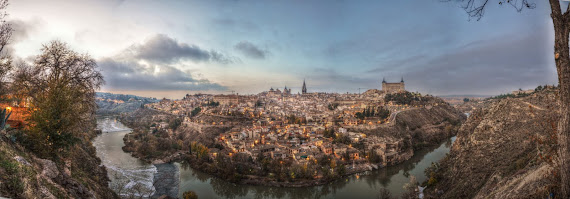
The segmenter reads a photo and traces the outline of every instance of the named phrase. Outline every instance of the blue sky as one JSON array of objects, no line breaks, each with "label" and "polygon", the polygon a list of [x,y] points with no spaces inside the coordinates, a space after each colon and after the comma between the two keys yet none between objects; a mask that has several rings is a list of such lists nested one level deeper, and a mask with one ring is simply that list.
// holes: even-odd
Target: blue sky
[{"label": "blue sky", "polygon": [[546,1],[536,1],[536,8],[520,12],[492,1],[481,20],[469,19],[457,2],[444,3],[437,0],[415,1],[191,1],[102,0],[98,1],[63,1],[18,0],[11,2],[8,12],[16,28],[16,38],[12,45],[13,55],[31,61],[43,44],[55,39],[67,42],[74,50],[91,54],[97,60],[107,82],[102,91],[131,93],[149,96],[180,98],[184,93],[209,92],[223,93],[232,90],[241,93],[256,93],[273,88],[291,87],[294,93],[299,92],[304,78],[310,91],[337,92],[358,92],[358,88],[379,88],[383,77],[388,81],[399,81],[403,76],[408,90],[438,95],[461,94],[498,94],[521,88],[532,88],[540,84],[553,84],[557,82],[553,58],[553,33],[549,6]]}]

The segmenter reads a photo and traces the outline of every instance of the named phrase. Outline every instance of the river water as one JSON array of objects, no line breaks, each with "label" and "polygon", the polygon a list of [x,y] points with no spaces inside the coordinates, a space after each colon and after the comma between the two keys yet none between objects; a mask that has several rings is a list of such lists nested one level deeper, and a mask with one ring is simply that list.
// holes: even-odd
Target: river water
[{"label": "river water", "polygon": [[93,143],[96,148],[96,154],[101,159],[103,164],[107,167],[108,175],[111,180],[110,186],[117,193],[124,196],[148,196],[153,194],[155,190],[153,183],[154,174],[158,171],[154,165],[145,163],[127,153],[123,152],[122,147],[124,146],[123,137],[132,130],[112,118],[98,118],[97,127],[103,131],[103,133],[95,138]]},{"label": "river water", "polygon": [[[256,186],[235,184],[224,181],[207,174],[188,168],[176,163],[170,165],[149,165],[139,160],[122,151],[121,147],[124,146],[122,138],[131,130],[114,120],[108,118],[98,119],[98,126],[105,132],[96,138],[94,143],[97,149],[97,155],[103,160],[103,164],[107,167],[112,181],[111,185],[114,190],[132,190],[132,187],[144,187],[147,191],[163,190],[171,195],[177,193],[180,198],[184,191],[194,191],[201,198],[296,198],[377,198],[380,188],[386,188],[395,196],[401,196],[404,184],[409,182],[409,177],[413,175],[421,182],[427,180],[424,171],[433,162],[438,161],[446,155],[455,139],[455,137],[446,140],[439,146],[428,149],[417,151],[412,158],[398,165],[391,166],[370,172],[366,175],[355,175],[347,177],[326,185],[320,186],[300,188],[291,188]],[[176,184],[169,183],[170,186],[164,187],[163,183],[156,183],[154,188],[152,181],[158,176],[167,175],[174,172],[173,176],[180,180]],[[122,195],[134,194],[138,191],[128,191]],[[157,174],[157,166],[159,169]]]}]

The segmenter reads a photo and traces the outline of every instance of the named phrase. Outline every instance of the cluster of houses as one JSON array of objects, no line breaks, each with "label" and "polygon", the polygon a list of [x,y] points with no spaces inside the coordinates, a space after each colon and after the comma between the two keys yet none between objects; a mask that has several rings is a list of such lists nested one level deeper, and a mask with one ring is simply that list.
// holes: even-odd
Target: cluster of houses
[{"label": "cluster of houses", "polygon": [[[273,89],[254,95],[213,95],[205,94],[187,95],[181,100],[162,100],[156,103],[146,105],[147,107],[183,117],[183,124],[189,126],[212,125],[222,125],[235,127],[230,131],[222,134],[216,139],[228,149],[228,154],[244,153],[255,159],[261,155],[279,159],[290,158],[296,161],[305,161],[323,155],[333,155],[339,158],[354,160],[363,160],[367,158],[366,154],[372,151],[381,156],[384,164],[389,164],[393,161],[397,161],[397,154],[403,150],[402,140],[392,140],[369,138],[363,133],[351,132],[347,130],[353,127],[367,126],[373,128],[383,124],[389,123],[388,119],[368,118],[363,120],[356,117],[356,113],[366,109],[384,107],[394,111],[402,110],[406,107],[385,103],[383,91],[374,90],[361,94],[315,93],[291,94],[289,88],[283,91]],[[325,138],[323,132],[327,129],[334,129],[336,134],[348,137],[351,143],[365,143],[369,150],[358,150],[350,144],[334,143],[332,138]],[[249,122],[237,122],[229,118],[235,117],[247,118]],[[221,152],[215,149],[210,152],[213,157]],[[197,110],[201,113],[198,117],[190,113]],[[212,106],[212,102],[220,103]]]},{"label": "cluster of houses", "polygon": [[[327,138],[323,136],[324,129],[320,128],[310,128],[305,126],[293,125],[288,125],[281,129],[273,130],[269,127],[262,127],[258,126],[244,129],[240,131],[231,131],[220,135],[215,139],[220,143],[229,151],[229,155],[243,153],[251,157],[255,160],[261,155],[275,159],[291,159],[295,161],[302,162],[317,158],[324,155],[331,155],[346,161],[363,161],[368,158],[366,151],[360,150],[352,146],[352,144],[363,143],[368,151],[374,153],[382,158],[381,162],[385,165],[395,163],[406,159],[399,154],[408,149],[404,147],[404,139],[398,140],[374,137],[369,139],[364,133],[349,132],[346,128],[338,128],[336,132],[337,136],[346,136],[350,139],[350,144],[342,143],[334,143],[332,138]],[[221,152],[217,150],[209,151],[213,157]]]}]

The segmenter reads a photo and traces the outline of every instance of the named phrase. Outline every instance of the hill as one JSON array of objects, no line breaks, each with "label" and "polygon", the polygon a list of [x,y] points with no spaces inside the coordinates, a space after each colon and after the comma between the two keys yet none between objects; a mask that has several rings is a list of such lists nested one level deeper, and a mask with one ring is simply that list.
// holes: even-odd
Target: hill
[{"label": "hill", "polygon": [[434,165],[427,174],[432,177],[428,183],[427,198],[545,198],[556,190],[558,180],[554,168],[555,153],[554,152],[557,118],[556,90],[550,89],[534,93],[529,96],[517,98],[506,98],[492,101],[488,107],[476,109],[460,129],[457,138],[449,155],[438,164]]},{"label": "hill", "polygon": [[96,102],[98,106],[97,115],[110,115],[131,112],[136,110],[145,104],[157,102],[158,100],[155,98],[150,98],[137,96],[133,95],[119,94],[96,92]]}]

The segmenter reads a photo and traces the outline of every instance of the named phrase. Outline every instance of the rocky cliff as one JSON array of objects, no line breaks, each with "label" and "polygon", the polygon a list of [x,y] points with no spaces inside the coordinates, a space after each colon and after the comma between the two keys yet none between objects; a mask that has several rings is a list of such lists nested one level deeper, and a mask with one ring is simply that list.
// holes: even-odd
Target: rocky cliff
[{"label": "rocky cliff", "polygon": [[488,107],[475,110],[469,119],[464,123],[460,129],[450,154],[432,169],[433,173],[427,175],[431,177],[428,183],[427,198],[545,198],[550,194],[555,192],[558,180],[554,169],[556,124],[557,120],[556,90],[547,90],[522,98],[510,98],[494,101]]},{"label": "rocky cliff", "polygon": [[89,143],[78,144],[70,149],[68,161],[55,161],[39,158],[19,145],[11,139],[6,136],[6,132],[0,132],[0,196],[12,198],[119,198],[108,186],[109,181],[106,170],[101,164],[101,160],[95,156],[95,148]]}]

